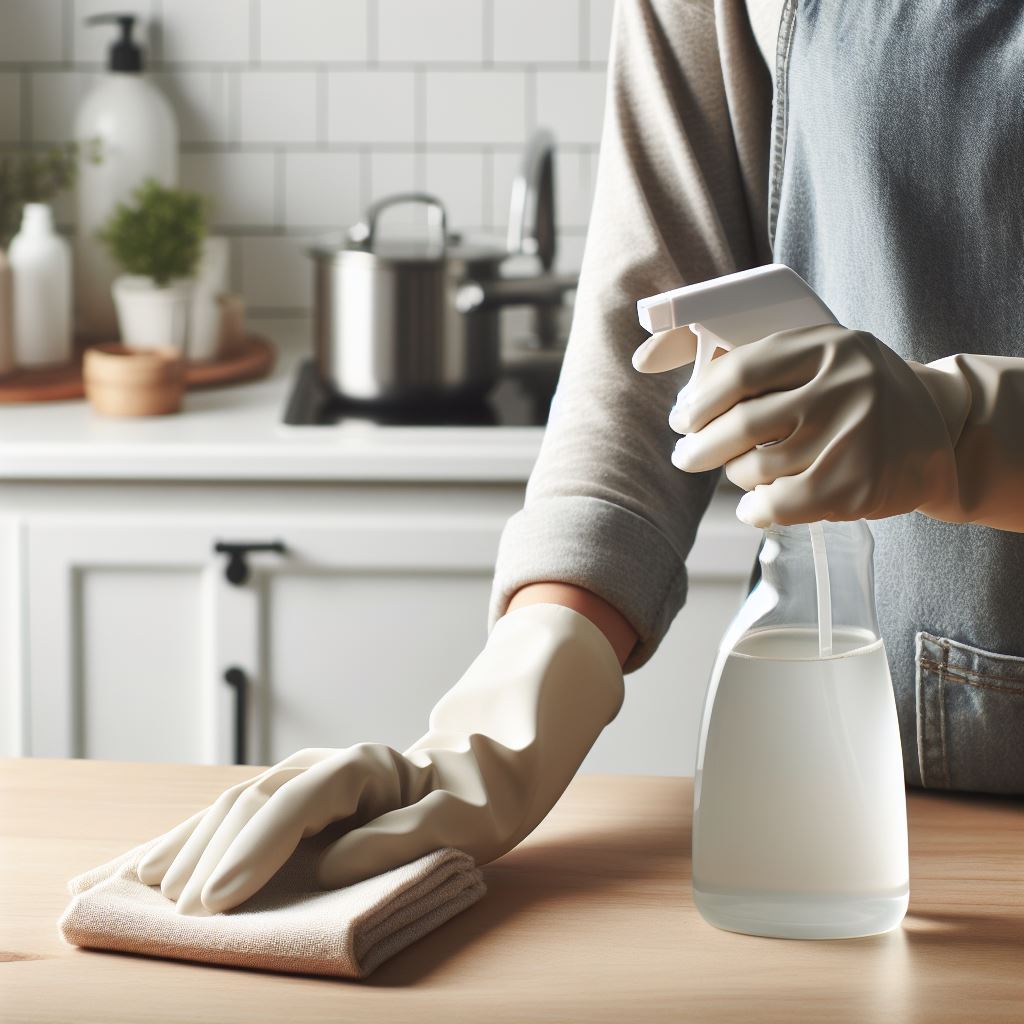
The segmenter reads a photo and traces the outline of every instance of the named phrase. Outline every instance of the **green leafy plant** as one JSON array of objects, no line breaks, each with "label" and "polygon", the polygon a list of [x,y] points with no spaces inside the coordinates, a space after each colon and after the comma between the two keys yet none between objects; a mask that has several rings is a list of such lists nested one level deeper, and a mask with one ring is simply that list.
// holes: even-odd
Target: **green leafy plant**
[{"label": "green leafy plant", "polygon": [[198,194],[164,186],[149,178],[133,193],[132,202],[119,204],[98,236],[107,246],[114,260],[129,274],[151,277],[159,288],[175,279],[191,277],[196,270],[206,229],[206,209],[204,199]]},{"label": "green leafy plant", "polygon": [[6,245],[18,229],[23,206],[27,203],[48,203],[74,184],[78,169],[79,147],[75,142],[53,147],[45,152],[29,152],[0,156],[0,245]]}]

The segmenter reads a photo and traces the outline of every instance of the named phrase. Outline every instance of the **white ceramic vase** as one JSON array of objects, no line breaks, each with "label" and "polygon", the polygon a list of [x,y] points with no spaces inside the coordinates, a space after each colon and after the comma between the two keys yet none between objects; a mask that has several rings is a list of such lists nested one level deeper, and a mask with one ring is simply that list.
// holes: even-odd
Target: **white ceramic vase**
[{"label": "white ceramic vase", "polygon": [[8,255],[13,277],[13,328],[15,364],[19,367],[30,367],[68,362],[72,354],[72,271],[70,245],[55,230],[50,206],[40,203],[30,203],[25,206],[19,231],[10,244]]},{"label": "white ceramic vase", "polygon": [[178,280],[159,288],[150,277],[125,275],[115,279],[112,290],[120,332],[120,339],[124,344],[136,347],[171,347],[187,354],[193,285],[192,279]]},{"label": "white ceramic vase", "polygon": [[204,239],[192,300],[188,356],[191,361],[209,361],[217,358],[220,349],[221,335],[221,298],[227,290],[228,280],[229,242],[227,238],[216,236],[209,236]]}]

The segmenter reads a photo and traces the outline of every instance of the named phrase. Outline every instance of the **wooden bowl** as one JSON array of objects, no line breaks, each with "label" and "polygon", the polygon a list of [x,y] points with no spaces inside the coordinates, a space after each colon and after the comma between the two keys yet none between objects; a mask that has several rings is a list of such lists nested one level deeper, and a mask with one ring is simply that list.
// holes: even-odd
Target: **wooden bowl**
[{"label": "wooden bowl", "polygon": [[83,361],[83,378],[86,397],[97,412],[112,417],[134,417],[163,415],[180,411],[185,385],[185,363],[181,352],[175,348],[136,347],[113,343],[105,343],[86,348]]}]

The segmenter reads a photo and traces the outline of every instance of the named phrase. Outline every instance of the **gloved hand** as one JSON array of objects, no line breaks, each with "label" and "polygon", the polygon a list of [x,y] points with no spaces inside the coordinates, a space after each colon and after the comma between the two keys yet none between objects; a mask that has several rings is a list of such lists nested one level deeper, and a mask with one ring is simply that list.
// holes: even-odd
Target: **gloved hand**
[{"label": "gloved hand", "polygon": [[314,835],[333,822],[351,822],[352,829],[327,847],[318,865],[318,879],[323,888],[337,888],[403,864],[441,847],[458,847],[483,864],[510,850],[537,826],[567,786],[602,729],[617,714],[625,691],[619,662],[603,633],[583,615],[559,605],[535,604],[508,613],[497,622],[482,653],[431,712],[428,732],[403,754],[381,744],[360,744],[346,749],[305,749],[248,781],[227,789],[212,805],[166,834],[139,864],[139,876],[144,883],[158,885],[183,914],[215,913],[235,907],[260,889],[288,859],[302,837]]},{"label": "gloved hand", "polygon": [[[962,377],[946,361],[928,366],[905,361],[872,335],[831,324],[777,333],[728,352],[706,364],[696,386],[683,388],[668,420],[673,429],[686,435],[676,445],[671,461],[680,469],[693,473],[724,466],[727,477],[747,492],[736,511],[740,519],[754,526],[880,518],[946,503],[958,487],[954,449],[968,411],[971,395]],[[663,370],[693,360],[693,348],[666,337],[666,351],[679,353],[680,361],[665,358],[665,353],[645,352],[642,369]]]}]

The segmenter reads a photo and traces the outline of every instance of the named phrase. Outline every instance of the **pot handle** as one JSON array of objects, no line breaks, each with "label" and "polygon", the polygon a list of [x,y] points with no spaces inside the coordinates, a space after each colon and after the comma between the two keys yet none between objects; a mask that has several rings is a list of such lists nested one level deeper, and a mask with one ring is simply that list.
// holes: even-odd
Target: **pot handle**
[{"label": "pot handle", "polygon": [[395,206],[410,203],[422,204],[428,206],[428,227],[436,232],[439,255],[443,257],[447,246],[447,215],[442,201],[436,196],[421,192],[399,193],[376,200],[367,209],[364,219],[349,230],[349,239],[364,244],[368,251],[373,252],[380,216],[388,209]]}]

